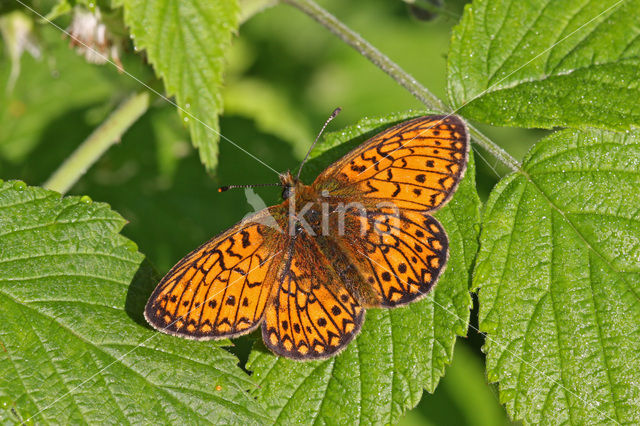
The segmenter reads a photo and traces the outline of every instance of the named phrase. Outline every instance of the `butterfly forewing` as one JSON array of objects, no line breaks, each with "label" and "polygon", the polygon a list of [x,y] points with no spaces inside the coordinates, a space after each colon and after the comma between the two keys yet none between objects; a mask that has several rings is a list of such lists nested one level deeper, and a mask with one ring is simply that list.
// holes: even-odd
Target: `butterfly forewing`
[{"label": "butterfly forewing", "polygon": [[145,312],[146,319],[160,331],[185,337],[200,339],[230,337],[247,333],[259,325],[265,309],[273,280],[268,277],[276,271],[271,267],[280,261],[282,234],[267,225],[271,208],[258,213],[251,219],[237,225],[221,235],[212,239],[185,257],[163,278],[149,300]]},{"label": "butterfly forewing", "polygon": [[429,211],[439,208],[450,198],[465,173],[469,147],[467,126],[456,116],[426,116],[407,121],[384,131],[364,143],[327,168],[315,181],[314,186],[319,190],[330,189],[332,196],[354,197],[354,193],[366,200],[389,201],[395,203],[397,207],[421,211]]}]

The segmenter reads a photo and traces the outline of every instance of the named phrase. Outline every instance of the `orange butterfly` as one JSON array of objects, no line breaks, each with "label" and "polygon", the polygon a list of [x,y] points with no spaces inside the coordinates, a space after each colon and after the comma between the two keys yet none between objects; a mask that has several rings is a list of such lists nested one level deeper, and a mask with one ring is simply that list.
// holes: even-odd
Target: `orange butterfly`
[{"label": "orange butterfly", "polygon": [[469,144],[467,126],[456,116],[425,116],[396,125],[371,138],[330,166],[309,187],[287,172],[280,176],[284,202],[261,211],[207,242],[181,260],[160,282],[146,305],[145,316],[150,325],[163,332],[193,339],[218,339],[239,336],[250,332],[262,324],[262,335],[266,346],[278,355],[300,360],[326,358],[339,352],[358,334],[364,321],[365,308],[399,306],[422,298],[433,288],[444,269],[448,256],[448,240],[444,229],[436,219],[425,213],[435,211],[448,201],[465,173]]}]

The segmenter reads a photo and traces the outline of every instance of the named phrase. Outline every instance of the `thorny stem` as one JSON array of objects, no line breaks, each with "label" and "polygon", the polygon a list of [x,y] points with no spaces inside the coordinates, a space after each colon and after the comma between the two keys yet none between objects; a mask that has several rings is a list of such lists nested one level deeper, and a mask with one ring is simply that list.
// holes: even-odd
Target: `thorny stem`
[{"label": "thorny stem", "polygon": [[[325,27],[385,72],[413,95],[428,108],[445,113],[453,113],[452,109],[423,86],[412,76],[364,39],[312,0],[281,0],[297,8]],[[519,171],[521,166],[519,162],[489,138],[474,127],[469,125],[470,132],[475,142],[513,171]]]},{"label": "thorny stem", "polygon": [[145,91],[132,96],[126,100],[78,147],[44,184],[44,187],[65,194],[84,174],[111,146],[119,141],[121,137],[137,119],[147,111],[149,103],[149,94]]}]

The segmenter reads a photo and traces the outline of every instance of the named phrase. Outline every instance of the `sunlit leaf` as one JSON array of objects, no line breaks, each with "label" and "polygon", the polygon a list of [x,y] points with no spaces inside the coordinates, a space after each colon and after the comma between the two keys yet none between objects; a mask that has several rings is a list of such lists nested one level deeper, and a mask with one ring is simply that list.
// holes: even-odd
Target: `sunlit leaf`
[{"label": "sunlit leaf", "polygon": [[487,372],[490,380],[499,382],[501,399],[513,417],[533,423],[595,424],[600,423],[631,424],[640,422],[640,369],[640,191],[640,134],[591,130],[582,132],[565,130],[544,139],[529,154],[520,173],[511,174],[495,188],[486,206],[474,282],[479,289],[480,329],[486,333]]}]

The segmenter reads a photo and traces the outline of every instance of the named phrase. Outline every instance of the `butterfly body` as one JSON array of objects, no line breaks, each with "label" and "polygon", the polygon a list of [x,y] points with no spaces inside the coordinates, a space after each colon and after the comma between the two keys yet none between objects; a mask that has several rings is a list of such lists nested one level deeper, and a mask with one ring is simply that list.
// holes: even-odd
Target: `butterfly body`
[{"label": "butterfly body", "polygon": [[321,173],[311,185],[305,185],[289,172],[281,174],[284,202],[259,212],[201,246],[178,263],[161,281],[147,304],[145,316],[153,326],[164,332],[194,339],[217,339],[245,334],[261,325],[264,343],[276,354],[302,360],[326,358],[340,351],[357,335],[363,324],[366,308],[400,306],[422,298],[431,290],[444,270],[448,255],[448,241],[444,228],[428,213],[444,205],[454,192],[465,171],[468,152],[468,135],[465,124],[455,116],[425,116],[397,125],[365,142]]}]

